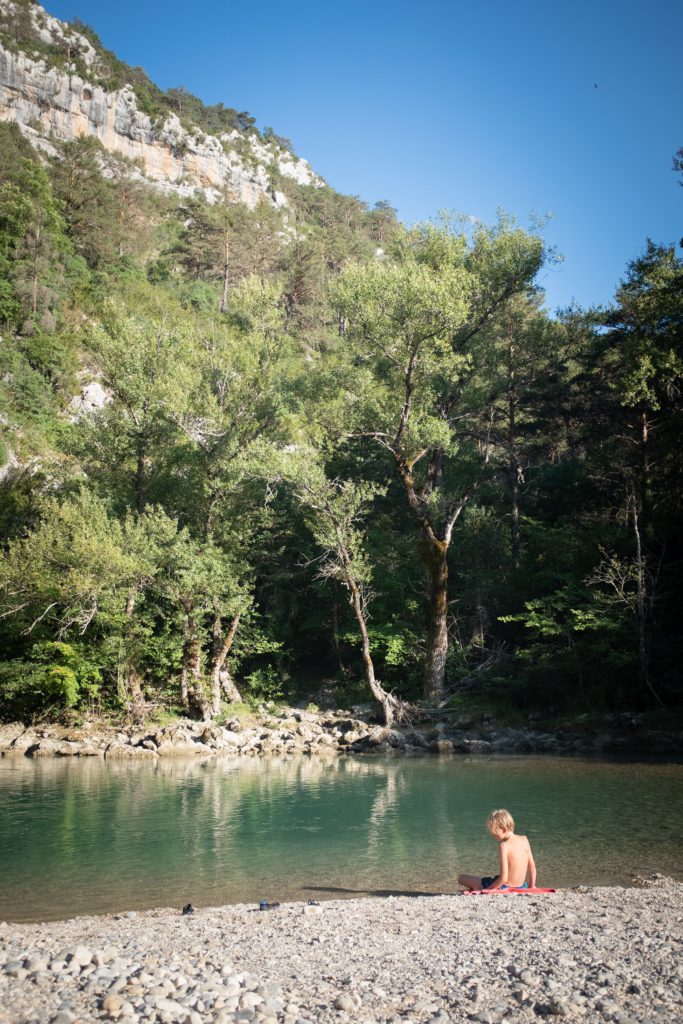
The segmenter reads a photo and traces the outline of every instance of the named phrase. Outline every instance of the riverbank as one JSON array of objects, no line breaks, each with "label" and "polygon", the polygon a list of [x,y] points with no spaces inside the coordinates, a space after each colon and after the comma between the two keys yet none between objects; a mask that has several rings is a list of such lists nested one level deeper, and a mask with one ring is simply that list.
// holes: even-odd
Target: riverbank
[{"label": "riverbank", "polygon": [[0,1023],[5,1024],[72,1024],[94,1020],[144,1020],[169,1024],[229,1024],[239,1021],[279,1024],[367,1022],[411,1024],[461,1022],[530,1022],[545,1017],[632,1024],[681,1019],[683,884],[659,877],[640,887],[561,891],[548,896],[414,896],[325,902],[319,908],[293,902],[262,912],[248,905],[198,909],[184,917],[177,908],[32,925],[0,924]]},{"label": "riverbank", "polygon": [[211,757],[218,755],[257,757],[266,755],[350,753],[356,754],[419,753],[547,753],[558,754],[577,753],[680,754],[683,750],[683,729],[652,728],[642,715],[624,714],[591,718],[586,715],[544,729],[535,724],[513,726],[497,722],[491,715],[478,720],[464,716],[427,721],[417,718],[411,725],[388,729],[373,720],[373,708],[367,705],[350,712],[284,708],[234,715],[222,724],[178,718],[166,724],[115,725],[96,719],[73,727],[54,724],[31,726],[15,723],[0,725],[0,755],[20,755],[30,757],[102,757],[113,760],[147,760],[183,756]]}]

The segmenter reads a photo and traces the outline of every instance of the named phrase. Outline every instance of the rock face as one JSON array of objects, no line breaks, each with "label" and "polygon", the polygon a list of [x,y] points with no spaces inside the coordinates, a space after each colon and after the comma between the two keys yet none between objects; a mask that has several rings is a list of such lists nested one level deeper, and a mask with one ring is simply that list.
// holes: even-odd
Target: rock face
[{"label": "rock face", "polygon": [[71,418],[74,422],[82,416],[100,411],[112,400],[111,392],[105,389],[100,382],[96,380],[83,385],[80,395],[74,396],[70,403]]},{"label": "rock face", "polygon": [[[83,136],[95,136],[106,149],[139,162],[145,177],[159,189],[187,195],[202,189],[210,200],[218,190],[228,185],[234,198],[252,208],[265,197],[276,206],[287,206],[285,196],[271,185],[271,169],[303,185],[319,186],[325,183],[311,169],[307,161],[296,158],[274,143],[265,144],[254,135],[243,135],[236,131],[216,137],[195,129],[187,132],[176,115],[171,113],[161,125],[153,124],[148,115],[138,109],[135,92],[129,84],[111,93],[74,73],[49,66],[37,53],[14,52],[0,45],[0,120],[16,122],[28,139],[38,148],[49,148],[49,137],[68,142]],[[95,78],[99,56],[88,40],[35,5],[31,10],[34,30],[43,42],[63,45],[66,39],[78,50],[80,60]],[[17,6],[11,0],[0,0],[0,6],[10,12]]]}]

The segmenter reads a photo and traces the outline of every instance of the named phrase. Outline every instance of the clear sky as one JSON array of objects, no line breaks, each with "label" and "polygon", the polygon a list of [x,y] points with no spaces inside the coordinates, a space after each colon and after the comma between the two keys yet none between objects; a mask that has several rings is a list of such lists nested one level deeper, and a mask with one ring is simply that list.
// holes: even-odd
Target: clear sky
[{"label": "clear sky", "polygon": [[677,242],[683,234],[683,189],[671,168],[673,155],[683,144],[683,4],[668,0],[575,0],[571,3],[456,0],[348,0],[344,3],[206,0],[46,0],[46,10],[64,20],[77,16],[97,30],[105,45],[131,65],[141,65],[161,88],[182,84],[208,104],[219,102],[253,114],[259,124],[291,139],[295,148],[334,188],[369,202],[388,199],[406,223],[429,218],[446,208],[491,221],[500,206],[526,223],[529,214],[553,214],[545,236],[564,256],[564,263],[544,275],[548,307],[609,302],[628,262],[639,255],[648,235],[658,242]]}]

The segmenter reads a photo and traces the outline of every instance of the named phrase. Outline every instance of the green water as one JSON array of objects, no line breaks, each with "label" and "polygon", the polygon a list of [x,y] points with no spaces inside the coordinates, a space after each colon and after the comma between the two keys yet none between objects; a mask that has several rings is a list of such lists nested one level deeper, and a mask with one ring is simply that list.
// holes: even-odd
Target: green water
[{"label": "green water", "polygon": [[458,872],[495,873],[498,849],[485,830],[485,818],[492,807],[508,807],[533,844],[541,885],[627,884],[633,875],[658,871],[681,878],[680,839],[683,833],[682,766],[678,764],[605,762],[585,758],[502,757],[438,758],[165,762],[156,766],[104,763],[98,759],[33,761],[23,758],[0,758],[0,920],[37,920],[155,906],[214,905],[239,902],[453,891]]}]

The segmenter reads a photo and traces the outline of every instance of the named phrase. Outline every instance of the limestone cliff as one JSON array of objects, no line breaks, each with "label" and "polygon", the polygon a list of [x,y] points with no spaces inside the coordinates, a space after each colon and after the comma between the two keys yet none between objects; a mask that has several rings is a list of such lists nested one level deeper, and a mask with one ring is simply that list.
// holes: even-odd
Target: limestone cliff
[{"label": "limestone cliff", "polygon": [[82,136],[95,136],[106,149],[138,161],[145,177],[159,189],[186,194],[202,189],[210,199],[219,188],[229,187],[235,199],[253,208],[264,196],[276,206],[286,206],[286,198],[273,184],[273,170],[304,185],[319,186],[324,183],[305,160],[297,158],[276,143],[262,140],[257,133],[233,131],[217,136],[183,126],[176,114],[170,113],[158,124],[139,108],[134,88],[129,84],[110,92],[97,84],[99,55],[89,40],[73,28],[48,15],[37,3],[27,5],[26,0],[0,0],[0,12],[6,17],[30,18],[29,30],[36,43],[78,55],[78,60],[67,60],[62,67],[55,67],[39,48],[32,51],[24,44],[21,48],[0,43],[0,120],[15,121],[35,147],[50,149],[50,139],[69,141]]}]

